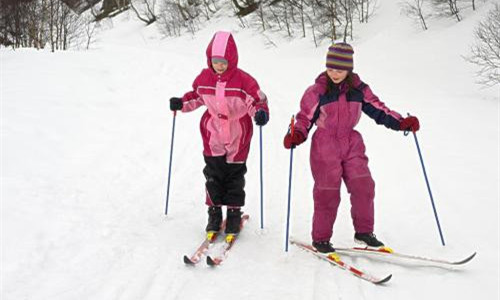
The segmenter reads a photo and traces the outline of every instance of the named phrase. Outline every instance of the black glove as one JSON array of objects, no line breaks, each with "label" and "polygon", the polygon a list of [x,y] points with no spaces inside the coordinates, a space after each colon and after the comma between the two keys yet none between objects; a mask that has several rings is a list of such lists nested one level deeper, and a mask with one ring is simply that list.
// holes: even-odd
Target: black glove
[{"label": "black glove", "polygon": [[263,110],[258,110],[255,114],[254,118],[256,125],[262,126],[266,125],[269,120],[269,117],[267,112]]},{"label": "black glove", "polygon": [[171,98],[170,99],[170,108],[172,111],[181,110],[183,107],[183,103],[181,98],[173,97]]}]

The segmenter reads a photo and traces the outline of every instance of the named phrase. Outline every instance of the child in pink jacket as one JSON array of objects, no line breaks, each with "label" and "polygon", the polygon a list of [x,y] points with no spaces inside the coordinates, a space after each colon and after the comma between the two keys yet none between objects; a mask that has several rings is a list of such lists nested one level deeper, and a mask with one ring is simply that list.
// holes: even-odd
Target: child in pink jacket
[{"label": "child in pink jacket", "polygon": [[312,232],[313,246],[320,252],[327,253],[335,251],[330,242],[332,231],[340,201],[340,187],[343,180],[351,197],[351,214],[355,231],[355,241],[371,247],[380,247],[385,245],[374,236],[374,194],[375,184],[371,176],[362,136],[354,129],[363,112],[380,124],[394,130],[411,130],[415,132],[419,129],[418,119],[412,116],[404,118],[398,113],[387,108],[353,70],[353,48],[347,43],[335,43],[330,46],[327,55],[326,70],[317,77],[315,83],[306,90],[302,98],[293,137],[290,132],[285,136],[284,146],[288,149],[304,142],[313,126],[318,126],[311,140],[310,164],[315,183],[313,191],[314,209]]},{"label": "child in pink jacket", "polygon": [[269,113],[266,96],[260,89],[258,84],[254,78],[242,70],[238,68],[238,52],[233,36],[228,32],[218,31],[213,37],[206,50],[208,68],[203,69],[193,82],[192,91],[188,92],[181,98],[170,98],[170,110],[192,111],[203,105],[208,107],[201,119],[200,126],[204,149],[203,153],[206,165],[203,171],[206,178],[206,203],[208,207],[208,224],[206,228],[206,232],[216,232],[220,230],[222,219],[222,211],[221,206],[227,206],[227,217],[225,233],[235,234],[239,233],[242,213],[240,209],[245,204],[244,177],[247,170],[246,165],[253,129],[252,116],[258,126],[263,126],[269,121]]}]

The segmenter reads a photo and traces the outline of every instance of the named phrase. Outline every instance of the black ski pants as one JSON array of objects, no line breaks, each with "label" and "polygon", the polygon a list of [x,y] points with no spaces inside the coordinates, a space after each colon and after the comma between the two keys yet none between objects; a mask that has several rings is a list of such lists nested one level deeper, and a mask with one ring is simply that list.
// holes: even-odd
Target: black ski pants
[{"label": "black ski pants", "polygon": [[206,180],[206,187],[207,195],[206,204],[210,206],[215,205],[237,206],[239,207],[244,206],[245,202],[245,191],[244,193],[245,180],[244,176],[247,171],[246,162],[240,163],[226,163],[226,156],[204,156],[204,158],[206,165],[203,170]]}]

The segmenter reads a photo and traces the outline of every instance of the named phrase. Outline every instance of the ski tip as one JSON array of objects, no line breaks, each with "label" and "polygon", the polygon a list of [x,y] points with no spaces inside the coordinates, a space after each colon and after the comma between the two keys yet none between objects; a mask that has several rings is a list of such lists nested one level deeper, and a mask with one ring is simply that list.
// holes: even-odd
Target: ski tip
[{"label": "ski tip", "polygon": [[194,263],[187,255],[184,255],[183,259],[185,264],[188,265],[195,265],[195,261]]},{"label": "ski tip", "polygon": [[213,260],[210,256],[207,256],[206,259],[207,264],[210,266],[217,266],[218,264],[217,262]]},{"label": "ski tip", "polygon": [[460,261],[454,263],[455,265],[459,265],[464,264],[470,261],[476,256],[477,252],[475,252],[468,257]]},{"label": "ski tip", "polygon": [[392,278],[392,274],[391,274],[386,277],[378,281],[375,281],[374,284],[382,284],[387,282]]}]

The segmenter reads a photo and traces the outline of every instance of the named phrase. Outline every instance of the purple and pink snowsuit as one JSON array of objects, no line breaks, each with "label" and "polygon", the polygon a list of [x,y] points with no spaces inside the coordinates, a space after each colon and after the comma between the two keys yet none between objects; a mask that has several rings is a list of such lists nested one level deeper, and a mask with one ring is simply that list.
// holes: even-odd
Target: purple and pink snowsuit
[{"label": "purple and pink snowsuit", "polygon": [[342,178],[351,196],[351,214],[356,233],[369,233],[374,231],[374,192],[375,184],[371,176],[368,166],[368,159],[365,153],[365,147],[361,134],[354,129],[360,118],[362,111],[378,123],[394,130],[399,130],[402,117],[397,113],[388,109],[371,90],[369,86],[362,82],[357,74],[352,74],[352,85],[350,89],[345,80],[337,86],[330,81],[331,90],[327,92],[328,80],[326,72],[318,76],[314,84],[307,89],[302,98],[295,128],[303,134],[306,138],[314,123],[318,129],[313,133],[310,157],[311,169],[315,183],[313,192],[314,208],[312,235],[313,241],[329,241],[332,235],[332,228],[335,221],[340,200],[340,192]]},{"label": "purple and pink snowsuit", "polygon": [[[216,32],[206,50],[208,68],[202,70],[193,83],[193,90],[185,94],[182,99],[183,103],[182,113],[192,111],[203,105],[208,107],[201,119],[200,126],[203,142],[206,166],[203,171],[206,178],[206,205],[215,205],[243,206],[245,198],[244,185],[244,175],[247,171],[245,162],[248,156],[253,129],[252,118],[257,110],[264,110],[269,113],[266,97],[253,77],[238,68],[238,52],[233,36],[228,32]],[[222,74],[217,74],[212,67],[211,61],[213,57],[227,59],[229,68]]]}]

